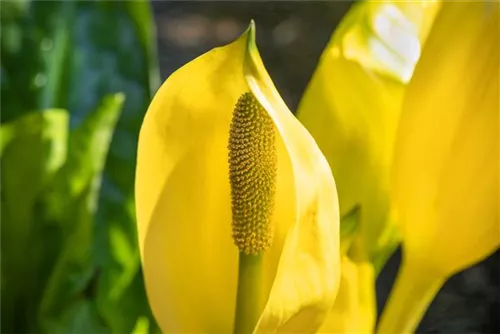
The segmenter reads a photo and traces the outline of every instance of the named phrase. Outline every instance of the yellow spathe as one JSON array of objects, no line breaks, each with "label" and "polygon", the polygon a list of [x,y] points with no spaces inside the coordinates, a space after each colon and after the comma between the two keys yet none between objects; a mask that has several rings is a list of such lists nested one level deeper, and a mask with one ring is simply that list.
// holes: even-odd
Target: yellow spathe
[{"label": "yellow spathe", "polygon": [[441,286],[449,276],[478,262],[493,252],[500,245],[499,204],[499,170],[500,38],[500,4],[496,2],[449,2],[443,4],[407,92],[397,136],[394,169],[394,195],[403,241],[403,265],[379,328],[380,333],[404,333],[414,331],[427,307]]},{"label": "yellow spathe", "polygon": [[139,241],[148,298],[155,316],[164,332],[189,333],[228,333],[233,330],[238,266],[238,250],[231,237],[231,207],[228,156],[228,137],[233,110],[238,99],[244,93],[251,92],[269,115],[274,123],[276,134],[277,172],[275,202],[272,218],[274,238],[271,248],[264,253],[264,278],[261,283],[263,296],[262,314],[254,332],[311,332],[318,328],[335,299],[340,277],[340,266],[337,195],[333,177],[325,158],[310,135],[290,112],[276,90],[263,65],[255,44],[253,22],[248,31],[231,44],[214,49],[190,62],[171,75],[156,94],[147,112],[140,132],[136,176],[136,201]]},{"label": "yellow spathe", "polygon": [[434,18],[440,7],[440,3],[435,1],[417,2],[380,2],[366,1],[354,5],[335,32],[322,55],[318,66],[299,105],[298,118],[311,133],[328,160],[333,172],[338,187],[341,218],[359,206],[361,215],[359,233],[365,258],[379,266],[384,260],[387,245],[397,241],[390,211],[390,179],[395,136],[407,81],[411,75]]},{"label": "yellow spathe", "polygon": [[355,4],[339,25],[322,55],[318,66],[299,105],[298,118],[311,133],[328,160],[333,172],[338,188],[340,205],[341,224],[343,228],[352,223],[348,217],[354,210],[359,213],[357,230],[347,236],[354,241],[343,251],[342,276],[338,298],[325,323],[320,331],[326,333],[372,333],[376,318],[375,279],[379,271],[400,240],[392,211],[390,185],[395,138],[407,83],[411,77],[433,21],[441,6],[438,1],[412,2],[390,1],[365,1]]},{"label": "yellow spathe", "polygon": [[347,256],[343,256],[341,264],[341,279],[339,291],[333,307],[325,322],[320,329],[318,333],[331,334],[346,334],[353,333],[366,334],[373,333],[376,317],[376,299],[374,287],[375,274],[372,264],[368,262],[354,262]]}]

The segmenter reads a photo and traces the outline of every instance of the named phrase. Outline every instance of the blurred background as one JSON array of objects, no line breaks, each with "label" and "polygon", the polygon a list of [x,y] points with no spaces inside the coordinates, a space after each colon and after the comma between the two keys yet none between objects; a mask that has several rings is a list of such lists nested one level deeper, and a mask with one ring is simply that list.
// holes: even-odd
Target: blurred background
[{"label": "blurred background", "polygon": [[[252,18],[256,21],[258,45],[265,64],[278,89],[291,110],[295,109],[330,35],[353,2],[330,1],[261,2],[127,1],[0,1],[1,9],[1,333],[158,333],[159,329],[153,319],[145,296],[137,244],[133,192],[136,147],[139,128],[150,100],[163,80],[179,67],[212,48],[229,42],[243,32]],[[421,333],[500,333],[500,253],[496,252],[486,260],[450,279],[433,302],[419,328]],[[377,280],[377,295],[379,312],[385,302],[399,265],[401,251],[397,250]]]}]

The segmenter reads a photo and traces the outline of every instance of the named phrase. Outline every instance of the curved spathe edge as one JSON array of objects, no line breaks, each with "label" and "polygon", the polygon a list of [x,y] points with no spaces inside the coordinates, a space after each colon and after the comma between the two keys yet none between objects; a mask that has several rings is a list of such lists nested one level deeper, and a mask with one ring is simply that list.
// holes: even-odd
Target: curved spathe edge
[{"label": "curved spathe edge", "polygon": [[329,165],[312,136],[301,124],[290,111],[276,89],[263,64],[255,40],[255,24],[252,20],[246,32],[247,40],[247,47],[243,70],[246,82],[251,91],[273,120],[278,132],[284,143],[290,161],[293,175],[295,210],[295,221],[291,222],[279,261],[278,268],[265,309],[256,327],[254,332],[285,331],[301,332],[318,330],[335,300],[340,280],[340,249],[338,200],[335,182]]}]

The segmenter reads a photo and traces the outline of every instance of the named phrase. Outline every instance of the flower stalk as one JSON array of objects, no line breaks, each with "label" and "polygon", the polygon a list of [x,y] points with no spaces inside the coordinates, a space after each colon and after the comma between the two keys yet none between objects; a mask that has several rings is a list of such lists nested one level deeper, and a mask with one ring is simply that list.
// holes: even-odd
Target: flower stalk
[{"label": "flower stalk", "polygon": [[250,255],[240,252],[239,257],[238,279],[234,331],[235,334],[243,334],[252,333],[258,321],[263,308],[261,297],[262,291],[263,259],[263,255]]},{"label": "flower stalk", "polygon": [[416,261],[403,260],[401,268],[399,272],[395,283],[381,317],[377,332],[381,334],[385,333],[389,334],[396,333],[406,334],[415,332],[419,324],[430,304],[444,283],[446,279],[439,274],[417,265]]}]

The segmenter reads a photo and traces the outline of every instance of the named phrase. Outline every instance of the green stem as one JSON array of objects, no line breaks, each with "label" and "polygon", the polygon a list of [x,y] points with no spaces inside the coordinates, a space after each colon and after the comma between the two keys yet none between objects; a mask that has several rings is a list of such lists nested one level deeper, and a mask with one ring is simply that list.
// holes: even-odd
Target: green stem
[{"label": "green stem", "polygon": [[240,251],[239,260],[238,283],[237,292],[236,309],[235,316],[234,333],[243,334],[252,333],[259,319],[263,306],[260,295],[261,297],[263,266],[263,255],[247,255],[241,252]]},{"label": "green stem", "polygon": [[417,265],[416,261],[403,261],[402,265],[395,284],[392,290],[387,303],[383,311],[377,331],[380,334],[400,334],[413,333],[421,320],[430,304],[446,279],[440,275],[421,267]]}]

